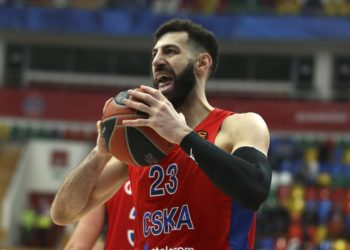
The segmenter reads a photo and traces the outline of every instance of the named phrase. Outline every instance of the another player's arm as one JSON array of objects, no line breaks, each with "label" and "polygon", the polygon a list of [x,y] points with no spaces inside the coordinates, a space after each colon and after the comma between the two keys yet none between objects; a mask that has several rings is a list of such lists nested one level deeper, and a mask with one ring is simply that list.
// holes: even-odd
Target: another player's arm
[{"label": "another player's arm", "polygon": [[69,240],[64,249],[67,250],[88,250],[93,249],[93,247],[96,243],[101,233],[103,227],[104,219],[104,211],[105,213],[104,205],[100,205],[88,213],[80,219],[73,232]]},{"label": "another player's arm", "polygon": [[112,156],[105,147],[102,136],[100,123],[98,123],[98,134],[97,145],[83,161],[74,169],[66,177],[62,183],[56,195],[51,208],[51,216],[53,221],[60,226],[77,222],[81,217],[93,208],[105,201],[114,194],[119,187],[123,184],[127,177],[127,165],[126,165]]},{"label": "another player's arm", "polygon": [[206,174],[214,184],[224,192],[238,201],[245,207],[254,210],[258,209],[269,193],[271,181],[271,170],[269,162],[266,156],[269,145],[269,133],[266,124],[259,115],[252,113],[245,114],[237,114],[226,118],[218,135],[215,142],[216,146],[205,140],[199,137],[196,133],[192,132],[185,136],[180,145],[186,153],[194,158],[198,165]]}]

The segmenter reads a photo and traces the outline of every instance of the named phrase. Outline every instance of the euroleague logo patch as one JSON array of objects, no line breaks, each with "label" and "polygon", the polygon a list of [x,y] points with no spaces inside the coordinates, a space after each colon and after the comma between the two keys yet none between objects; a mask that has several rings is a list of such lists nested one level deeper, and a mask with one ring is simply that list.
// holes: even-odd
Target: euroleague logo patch
[{"label": "euroleague logo patch", "polygon": [[208,138],[208,132],[204,130],[201,130],[197,131],[197,133],[201,138],[206,139]]}]

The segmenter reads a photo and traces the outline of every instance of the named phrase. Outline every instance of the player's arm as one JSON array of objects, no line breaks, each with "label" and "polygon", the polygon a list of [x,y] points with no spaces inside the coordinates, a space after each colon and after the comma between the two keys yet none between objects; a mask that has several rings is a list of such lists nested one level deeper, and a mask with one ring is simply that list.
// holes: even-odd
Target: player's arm
[{"label": "player's arm", "polygon": [[266,158],[269,144],[269,133],[266,125],[262,118],[256,114],[251,113],[243,114],[236,114],[225,119],[214,145],[198,136],[192,129],[187,126],[185,121],[182,116],[178,113],[167,99],[158,90],[145,86],[141,86],[144,92],[129,90],[129,94],[143,102],[138,102],[126,99],[124,102],[127,106],[149,114],[149,117],[145,119],[124,120],[123,124],[129,126],[148,126],[156,130],[159,134],[170,142],[180,145],[184,151],[196,161],[200,167],[215,185],[225,193],[241,203],[245,207],[250,209],[257,210],[266,198],[270,189],[271,177],[271,170],[267,156]]},{"label": "player's arm", "polygon": [[98,205],[104,202],[115,193],[118,188],[123,184],[127,177],[127,165],[126,165],[112,156],[105,147],[102,136],[100,122],[98,124],[98,137],[96,146],[84,160],[65,177],[56,195],[51,208],[51,216],[53,221],[60,226],[77,222],[83,215]]},{"label": "player's arm", "polygon": [[241,203],[245,207],[250,209],[257,210],[266,198],[269,192],[271,183],[271,170],[269,162],[266,156],[269,145],[269,135],[267,127],[262,118],[256,114],[252,113],[238,114],[226,118],[219,133],[214,145],[198,136],[196,133],[192,132],[185,136],[180,145],[187,154],[195,159],[199,167],[203,170],[213,183],[225,193]]},{"label": "player's arm", "polygon": [[64,249],[67,250],[92,250],[97,241],[101,233],[103,227],[104,219],[104,205],[100,205],[88,213],[80,219],[75,228],[69,240]]}]

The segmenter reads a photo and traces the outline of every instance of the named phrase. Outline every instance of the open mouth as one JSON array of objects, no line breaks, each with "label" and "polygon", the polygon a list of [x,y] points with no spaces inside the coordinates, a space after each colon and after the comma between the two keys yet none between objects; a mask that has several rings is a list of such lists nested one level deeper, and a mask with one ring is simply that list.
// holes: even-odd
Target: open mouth
[{"label": "open mouth", "polygon": [[168,87],[173,83],[174,79],[173,77],[167,74],[159,74],[156,78],[158,86],[158,89],[162,91],[163,90],[164,90]]}]

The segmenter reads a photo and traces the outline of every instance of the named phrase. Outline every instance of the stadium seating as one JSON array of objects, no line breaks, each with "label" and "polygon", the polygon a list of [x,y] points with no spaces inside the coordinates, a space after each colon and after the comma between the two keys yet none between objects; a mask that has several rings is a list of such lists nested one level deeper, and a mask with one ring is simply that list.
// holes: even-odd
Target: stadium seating
[{"label": "stadium seating", "polygon": [[[349,138],[326,139],[302,138],[295,136],[287,137],[274,137],[271,142],[271,148],[269,154],[274,172],[272,191],[268,199],[261,209],[258,214],[257,249],[348,249],[350,240],[350,142]],[[274,219],[274,223],[269,222]]]},{"label": "stadium seating", "polygon": [[106,8],[110,9],[131,8],[137,8],[142,9],[147,8],[159,13],[161,11],[168,13],[180,12],[193,13],[215,14],[244,13],[262,13],[288,15],[302,15],[306,14],[316,15],[339,16],[350,16],[350,2],[347,0],[328,0],[324,1],[318,0],[308,0],[304,1],[292,0],[261,0],[257,1],[229,0],[190,0],[173,0],[169,1],[155,0],[143,1],[89,0],[31,0],[29,1],[17,0],[15,1],[2,1],[0,4],[8,6],[32,6],[58,8],[72,8],[98,10]]}]

